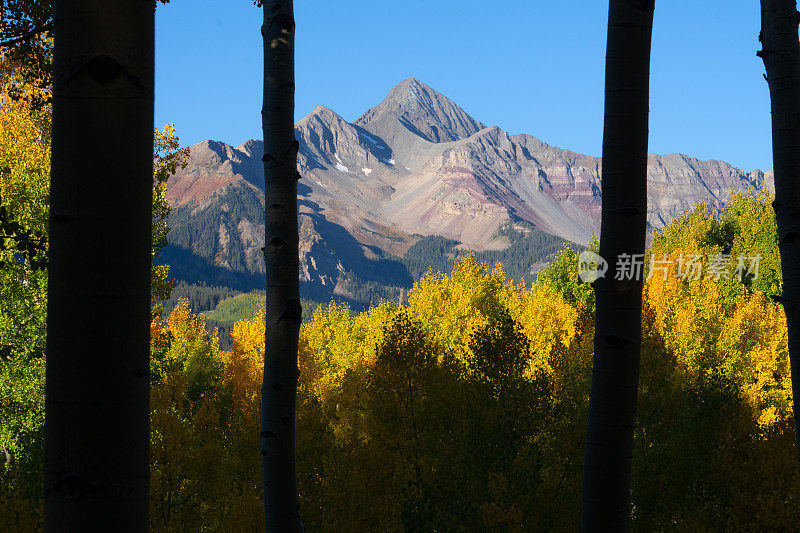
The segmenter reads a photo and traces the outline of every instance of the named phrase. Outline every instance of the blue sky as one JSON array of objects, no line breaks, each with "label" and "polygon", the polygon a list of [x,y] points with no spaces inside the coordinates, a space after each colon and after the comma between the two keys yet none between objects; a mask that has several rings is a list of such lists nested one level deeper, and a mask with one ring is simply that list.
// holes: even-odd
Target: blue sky
[{"label": "blue sky", "polygon": [[[478,1],[471,0],[296,0],[296,119],[323,103],[350,121],[382,100],[390,88],[405,78],[414,76],[449,97],[480,121],[514,133],[531,133],[547,143],[591,155],[600,155],[602,143],[604,57],[608,3],[595,0],[560,2],[533,0]],[[768,90],[761,61],[755,55],[760,22],[758,1],[686,0],[656,1],[651,70],[650,153],[681,152],[704,159],[721,159],[748,170],[772,168]],[[156,13],[156,125],[174,121],[183,145],[210,138],[236,145],[261,135],[262,45],[260,33],[261,11],[248,0],[174,0]]]}]

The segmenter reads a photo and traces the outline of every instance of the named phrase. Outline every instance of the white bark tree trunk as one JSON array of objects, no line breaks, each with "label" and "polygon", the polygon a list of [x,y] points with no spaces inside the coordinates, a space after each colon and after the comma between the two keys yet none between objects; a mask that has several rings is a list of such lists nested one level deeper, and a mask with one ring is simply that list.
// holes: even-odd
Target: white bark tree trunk
[{"label": "white bark tree trunk", "polygon": [[298,366],[297,360],[301,310],[299,295],[298,224],[297,201],[297,155],[299,146],[294,133],[294,49],[295,24],[292,0],[266,0],[263,5],[264,21],[262,32],[264,43],[264,99],[262,112],[264,143],[265,193],[266,214],[265,255],[267,283],[266,298],[266,331],[264,379],[262,389],[262,417],[261,448],[266,528],[267,532],[291,532],[304,531],[300,518],[296,476],[295,419]]},{"label": "white bark tree trunk", "polygon": [[776,216],[783,281],[781,296],[775,299],[783,304],[787,322],[789,356],[791,369],[796,440],[800,435],[798,420],[800,404],[798,392],[800,388],[800,272],[800,166],[800,45],[798,41],[798,23],[800,19],[795,0],[761,0],[761,41],[764,48],[757,53],[763,60],[766,69],[771,101],[774,179],[775,185],[775,199],[773,205]]},{"label": "white bark tree trunk", "polygon": [[602,216],[599,254],[610,264],[606,277],[595,281],[596,307],[593,373],[585,446],[581,516],[581,530],[586,531],[625,531],[629,528],[630,506],[630,485],[641,344],[642,274],[631,279],[615,280],[616,261],[624,255],[643,257],[645,248],[647,203],[646,188],[648,132],[650,51],[654,4],[654,0],[610,0],[605,77],[605,109],[602,160]]}]

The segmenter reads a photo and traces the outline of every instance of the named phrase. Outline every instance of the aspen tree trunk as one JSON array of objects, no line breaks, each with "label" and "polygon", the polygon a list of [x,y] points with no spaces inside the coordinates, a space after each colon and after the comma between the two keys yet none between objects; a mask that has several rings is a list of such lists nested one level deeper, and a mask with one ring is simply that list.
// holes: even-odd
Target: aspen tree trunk
[{"label": "aspen tree trunk", "polygon": [[650,52],[654,0],[610,0],[609,7],[605,84],[605,109],[602,160],[602,216],[599,254],[610,264],[608,274],[595,282],[596,306],[594,356],[589,415],[586,432],[581,514],[581,530],[586,531],[625,531],[629,528],[630,506],[630,484],[641,340],[642,276],[621,280],[615,280],[616,259],[623,254],[643,254],[645,249],[647,200],[646,194]]},{"label": "aspen tree trunk", "polygon": [[294,47],[295,25],[292,0],[267,0],[263,3],[264,21],[262,32],[264,43],[264,98],[262,110],[264,149],[266,227],[265,238],[265,256],[267,283],[266,300],[266,334],[262,405],[261,449],[266,531],[280,533],[303,531],[299,510],[296,474],[295,429],[296,392],[298,375],[297,357],[301,312],[299,293],[298,224],[297,201],[297,155],[299,146],[294,131]]},{"label": "aspen tree trunk", "polygon": [[800,326],[800,212],[800,46],[798,42],[798,23],[800,19],[795,0],[761,0],[761,40],[763,49],[757,53],[762,59],[766,69],[771,101],[774,179],[775,183],[775,199],[773,205],[776,216],[783,281],[781,297],[775,298],[783,304],[787,322],[789,355],[791,369],[796,440],[800,435],[798,420],[800,413]]},{"label": "aspen tree trunk", "polygon": [[149,526],[149,343],[151,222],[153,157],[154,2],[137,0],[59,0],[55,4],[54,80],[46,371],[45,476],[45,530],[50,531],[146,531]]}]

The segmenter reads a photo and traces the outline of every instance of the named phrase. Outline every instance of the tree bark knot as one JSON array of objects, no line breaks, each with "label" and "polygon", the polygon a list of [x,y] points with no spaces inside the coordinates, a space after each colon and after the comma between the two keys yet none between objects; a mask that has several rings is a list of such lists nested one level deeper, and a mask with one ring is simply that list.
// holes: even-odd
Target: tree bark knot
[{"label": "tree bark knot", "polygon": [[58,479],[45,489],[45,496],[54,493],[64,492],[74,497],[89,497],[101,494],[109,494],[108,488],[88,481],[83,475],[75,472],[69,472]]},{"label": "tree bark knot", "polygon": [[140,92],[144,94],[149,92],[146,87],[142,84],[139,78],[130,73],[123,63],[117,58],[104,54],[98,54],[82,61],[67,75],[61,80],[54,84],[54,90],[58,91],[64,88],[67,84],[78,76],[81,72],[86,71],[93,80],[101,85],[106,85],[122,76]]},{"label": "tree bark knot", "polygon": [[89,75],[99,83],[104,84],[111,82],[116,78],[124,71],[124,67],[120,61],[108,55],[101,54],[91,58],[88,62],[87,67]]},{"label": "tree bark knot", "polygon": [[269,243],[268,242],[268,247],[274,250],[278,250],[282,249],[286,245],[285,241],[278,237],[274,237],[276,238],[271,239]]},{"label": "tree bark knot", "polygon": [[[287,13],[279,13],[269,18],[269,22],[261,28],[262,37],[266,38],[271,33],[273,24],[284,34],[289,34],[293,32],[295,27],[295,21],[293,17]],[[272,11],[274,11],[276,7],[281,8],[278,6],[274,6]]]},{"label": "tree bark knot", "polygon": [[620,347],[631,344],[631,340],[612,334],[600,334],[595,336],[595,341],[601,345],[607,347]]},{"label": "tree bark knot", "polygon": [[290,144],[289,148],[287,150],[286,155],[291,157],[292,155],[296,158],[299,151],[299,141],[295,138]]}]

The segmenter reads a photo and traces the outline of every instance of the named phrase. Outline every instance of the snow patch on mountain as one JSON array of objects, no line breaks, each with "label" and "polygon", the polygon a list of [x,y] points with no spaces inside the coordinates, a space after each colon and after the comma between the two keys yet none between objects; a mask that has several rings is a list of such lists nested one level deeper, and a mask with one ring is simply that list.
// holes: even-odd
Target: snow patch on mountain
[{"label": "snow patch on mountain", "polygon": [[348,168],[343,163],[340,158],[338,154],[334,154],[337,161],[338,162],[334,165],[336,169],[342,172],[348,173],[350,172]]}]

